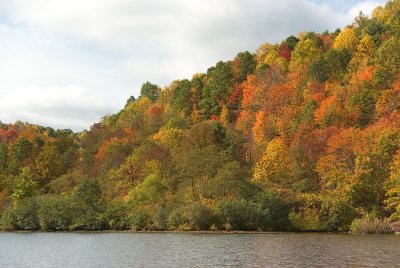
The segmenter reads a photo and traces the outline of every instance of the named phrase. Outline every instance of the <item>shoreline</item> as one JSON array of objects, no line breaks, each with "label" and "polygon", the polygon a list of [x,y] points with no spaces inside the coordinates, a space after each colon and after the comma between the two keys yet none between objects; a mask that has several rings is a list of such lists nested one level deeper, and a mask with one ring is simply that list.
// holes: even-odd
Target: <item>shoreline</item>
[{"label": "shoreline", "polygon": [[16,230],[12,231],[0,231],[0,233],[91,233],[95,234],[108,233],[116,233],[139,234],[210,234],[214,235],[239,234],[292,234],[325,234],[348,235],[400,235],[400,233],[378,234],[354,234],[350,232],[339,232],[317,231],[239,231],[241,230],[233,231],[206,231],[208,230],[200,231],[182,231],[178,230],[156,231],[145,231],[123,230],[68,230],[55,230],[57,231],[49,230]]}]

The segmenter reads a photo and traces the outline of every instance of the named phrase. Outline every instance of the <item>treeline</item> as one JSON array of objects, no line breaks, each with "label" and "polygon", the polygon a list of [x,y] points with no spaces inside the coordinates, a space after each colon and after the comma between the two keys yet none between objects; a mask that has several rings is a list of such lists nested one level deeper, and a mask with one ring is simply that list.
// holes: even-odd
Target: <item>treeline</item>
[{"label": "treeline", "polygon": [[0,125],[0,227],[6,230],[97,230],[101,229],[170,230],[291,230],[358,231],[378,232],[379,226],[388,232],[392,222],[400,221],[400,1],[394,0],[375,9],[371,17],[360,14],[352,24],[341,30],[321,33],[305,32],[289,37],[280,44],[262,44],[255,53],[241,52],[231,61],[219,62],[204,73],[196,74],[190,79],[178,80],[163,88],[149,82],[142,85],[140,98],[130,97],[122,111],[105,117],[88,131],[77,133],[67,130],[55,130],[20,122]]}]

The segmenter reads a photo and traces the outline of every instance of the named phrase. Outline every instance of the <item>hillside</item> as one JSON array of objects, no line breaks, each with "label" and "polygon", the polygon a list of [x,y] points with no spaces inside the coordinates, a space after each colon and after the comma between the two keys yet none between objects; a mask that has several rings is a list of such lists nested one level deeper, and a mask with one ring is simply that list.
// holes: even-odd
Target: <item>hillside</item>
[{"label": "hillside", "polygon": [[346,231],[362,222],[377,222],[384,224],[400,220],[400,1],[392,0],[383,7],[377,7],[370,18],[361,14],[345,29],[323,33],[305,32],[290,37],[278,44],[262,44],[255,53],[241,52],[231,61],[219,62],[204,73],[194,74],[191,80],[176,80],[164,89],[150,82],[143,83],[140,98],[130,97],[122,111],[105,117],[88,131],[77,133],[67,130],[55,130],[26,123],[0,124],[0,227],[5,230],[78,230],[82,229],[189,230],[305,230]]}]

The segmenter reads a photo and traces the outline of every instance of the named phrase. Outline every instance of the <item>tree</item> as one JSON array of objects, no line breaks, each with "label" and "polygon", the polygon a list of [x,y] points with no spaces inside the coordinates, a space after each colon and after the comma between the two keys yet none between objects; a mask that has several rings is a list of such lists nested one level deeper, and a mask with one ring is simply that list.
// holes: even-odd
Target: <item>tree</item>
[{"label": "tree", "polygon": [[288,37],[284,42],[289,49],[293,51],[294,50],[296,46],[299,41],[300,40],[296,37],[292,35]]},{"label": "tree", "polygon": [[223,153],[219,151],[215,145],[211,145],[201,148],[186,148],[187,153],[182,153],[182,158],[179,165],[183,173],[183,178],[190,178],[189,185],[190,193],[193,199],[194,200],[198,200],[199,194],[205,197],[209,197],[213,194],[210,190],[210,185],[212,180],[217,174],[219,168],[224,162],[224,157]]},{"label": "tree", "polygon": [[235,81],[236,83],[240,83],[244,82],[249,74],[253,74],[255,72],[256,66],[254,55],[253,55],[247,51],[243,52],[240,52],[235,58],[232,63],[233,75],[234,73]]},{"label": "tree", "polygon": [[328,70],[328,77],[331,81],[332,80],[342,81],[347,71],[348,66],[351,60],[351,54],[350,50],[346,48],[341,48],[343,49],[332,49],[327,52],[324,56],[324,60],[326,61]]},{"label": "tree", "polygon": [[252,130],[253,137],[256,143],[260,143],[259,144],[263,142],[266,136],[266,132],[265,127],[266,129],[265,122],[265,112],[261,110],[256,113],[256,119],[253,127]]},{"label": "tree", "polygon": [[190,81],[186,79],[184,79],[176,82],[173,89],[172,102],[171,100],[172,107],[178,111],[182,111],[187,116],[191,114],[193,110],[192,97],[192,86]]},{"label": "tree", "polygon": [[126,158],[131,152],[131,147],[125,139],[111,138],[111,140],[107,140],[101,145],[95,157],[96,161],[95,164],[99,172],[105,172],[112,168],[117,168],[124,162]]},{"label": "tree", "polygon": [[98,181],[94,179],[85,179],[76,186],[74,194],[81,203],[81,204],[89,206],[89,207],[94,209],[98,209],[99,204],[101,201],[101,197],[102,191],[100,187],[100,185]]},{"label": "tree", "polygon": [[18,139],[11,145],[11,153],[12,161],[17,165],[22,165],[24,160],[26,160],[30,157],[31,153],[32,145],[30,141],[26,138],[22,137]]},{"label": "tree", "polygon": [[[369,18],[363,14],[361,12],[359,16],[355,18],[355,24],[357,27],[356,26],[355,30],[358,36],[366,34],[372,37],[374,41],[378,44],[380,43],[382,39],[382,35],[388,30],[386,25],[381,21],[375,17]],[[395,24],[397,24],[393,21],[389,27],[392,28],[393,26],[396,27]]]},{"label": "tree", "polygon": [[390,87],[395,80],[400,70],[400,40],[394,37],[389,38],[391,39],[386,40],[378,50],[376,54],[375,62],[377,69],[375,80],[377,85],[382,89]]},{"label": "tree", "polygon": [[62,130],[57,130],[55,133],[56,139],[54,142],[57,147],[58,150],[61,155],[63,168],[64,171],[67,171],[75,166],[77,159],[78,161],[79,155],[79,145],[76,138],[74,133],[70,130],[69,129],[66,129]]},{"label": "tree", "polygon": [[43,148],[43,149],[39,154],[36,159],[36,163],[35,168],[37,173],[39,177],[39,181],[43,184],[49,183],[47,182],[58,177],[64,173],[62,157],[58,148],[55,143],[47,143]]},{"label": "tree", "polygon": [[5,169],[7,162],[8,155],[7,152],[7,145],[3,142],[0,141],[0,172]]},{"label": "tree", "polygon": [[400,111],[400,81],[399,81],[390,89],[386,90],[382,90],[380,95],[376,103],[376,109],[375,107],[376,112],[379,117],[386,116],[387,116],[396,111]]},{"label": "tree", "polygon": [[167,189],[167,188],[161,180],[157,174],[151,174],[144,179],[142,183],[141,183],[132,190],[129,195],[129,201],[132,205],[145,204],[154,204],[160,201]]},{"label": "tree", "polygon": [[353,53],[356,49],[359,41],[356,34],[355,30],[352,28],[347,27],[342,31],[340,33],[336,38],[334,43],[333,46],[335,49],[347,49]]},{"label": "tree", "polygon": [[341,121],[340,106],[340,105],[336,96],[330,96],[322,102],[320,106],[315,112],[315,119],[317,123],[324,127],[328,127],[337,124]]},{"label": "tree", "polygon": [[69,197],[53,195],[45,195],[40,197],[38,201],[39,205],[38,212],[37,210],[39,224],[41,229],[44,230],[60,231],[61,230],[69,230],[74,221],[74,217],[80,209],[73,198]]},{"label": "tree", "polygon": [[312,62],[308,70],[308,73],[309,75],[312,80],[315,80],[320,83],[323,83],[327,81],[329,77],[329,67],[328,62],[323,58],[321,58],[317,60],[313,62]]},{"label": "tree", "polygon": [[319,48],[318,47],[314,41],[310,39],[305,39],[307,40],[302,40],[296,45],[295,49],[292,53],[292,58],[290,64],[290,70],[294,70],[300,68],[308,67],[309,64],[320,57],[321,53],[321,49]]},{"label": "tree", "polygon": [[264,193],[262,193],[255,198],[254,204],[257,209],[257,213],[256,220],[257,227],[263,230],[283,230],[288,227],[289,223],[289,219],[288,217],[289,213],[289,209],[282,199],[278,197],[275,193],[268,191]]},{"label": "tree", "polygon": [[145,97],[149,98],[153,102],[157,100],[159,96],[161,90],[158,86],[147,81],[147,82],[142,85],[140,93],[141,95],[141,97]]},{"label": "tree", "polygon": [[253,181],[261,184],[267,189],[271,187],[278,189],[290,188],[292,184],[292,178],[291,174],[292,168],[288,148],[281,139],[277,138],[269,142],[263,154],[256,164],[253,175]]},{"label": "tree", "polygon": [[257,211],[252,202],[242,199],[235,199],[233,200],[224,200],[220,202],[218,208],[225,222],[230,225],[233,230],[252,230],[256,229],[256,221]]},{"label": "tree", "polygon": [[358,124],[362,127],[366,126],[374,119],[376,103],[379,92],[374,88],[368,84],[364,82],[364,86],[360,87],[350,98],[350,105],[357,110],[358,114]]},{"label": "tree", "polygon": [[14,204],[18,204],[18,202],[25,198],[30,197],[34,195],[36,191],[36,184],[33,179],[33,175],[32,171],[28,168],[22,168],[21,173],[18,178],[17,184],[13,191],[12,197],[14,201]]},{"label": "tree", "polygon": [[385,200],[386,208],[391,214],[390,218],[393,220],[400,220],[400,151],[394,157],[393,161],[390,167],[390,175],[387,181],[385,186],[386,192],[386,198]]},{"label": "tree", "polygon": [[327,142],[326,152],[319,158],[316,166],[316,170],[321,180],[321,187],[323,192],[330,196],[336,196],[346,200],[349,189],[354,183],[355,179],[354,172],[356,165],[356,145],[362,141],[360,131],[353,128],[345,129],[331,136]]},{"label": "tree", "polygon": [[209,69],[207,73],[208,77],[207,83],[205,85],[202,92],[202,98],[200,102],[201,114],[206,118],[210,118],[212,114],[218,116],[222,109],[221,102],[223,102],[230,94],[234,81],[233,79],[232,66],[231,62],[223,62],[221,61],[216,64],[216,66]]},{"label": "tree", "polygon": [[127,100],[125,105],[124,108],[128,107],[132,102],[136,101],[136,98],[134,96],[130,96]]}]

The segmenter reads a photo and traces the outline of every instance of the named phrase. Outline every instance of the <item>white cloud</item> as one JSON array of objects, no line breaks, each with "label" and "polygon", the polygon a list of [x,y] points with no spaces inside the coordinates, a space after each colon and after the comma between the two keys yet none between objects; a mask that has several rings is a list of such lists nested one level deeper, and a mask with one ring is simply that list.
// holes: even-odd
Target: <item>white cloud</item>
[{"label": "white cloud", "polygon": [[[11,96],[7,93],[11,90],[23,95],[33,85],[41,85],[42,90],[58,85],[58,91],[62,91],[72,84],[87,89],[85,97],[94,97],[107,103],[103,110],[97,112],[116,112],[130,95],[138,95],[141,84],[148,80],[163,86],[178,78],[190,78],[193,73],[204,71],[219,60],[231,59],[239,52],[245,50],[253,51],[263,42],[278,42],[290,35],[305,30],[319,31],[332,30],[350,23],[360,9],[367,13],[380,2],[372,1],[359,1],[343,9],[333,8],[331,0],[313,2],[309,0],[282,0],[278,2],[271,0],[206,0],[198,1],[176,0],[67,0],[1,0],[0,5],[0,37],[2,41],[2,48],[0,52],[0,95],[5,104]],[[31,120],[53,126],[59,126],[58,122],[66,122],[71,119],[75,111],[80,111],[81,106],[73,107],[73,99],[69,99],[71,116],[67,113],[54,110],[53,120],[42,113],[41,102],[34,104],[27,102],[18,106],[19,111],[10,107],[6,110],[0,104],[0,121],[16,120],[23,115],[28,118],[22,111],[29,111]],[[69,121],[71,128],[78,129],[87,128],[93,121],[92,117],[83,119],[79,122]],[[54,95],[53,98],[69,97],[65,95]],[[52,99],[55,104],[59,104],[63,101]],[[2,17],[7,19],[2,23]]]},{"label": "white cloud", "polygon": [[15,115],[21,121],[25,121],[45,126],[49,125],[58,128],[69,128],[73,127],[74,130],[82,129],[87,127],[87,121],[94,122],[100,120],[99,114],[105,114],[110,108],[108,104],[103,100],[90,95],[87,89],[79,86],[71,85],[66,87],[52,86],[48,87],[32,86],[11,91],[4,93],[0,96],[0,105],[2,112],[2,120],[5,122],[13,122]]},{"label": "white cloud", "polygon": [[363,1],[358,3],[348,11],[348,14],[350,18],[353,18],[359,15],[360,11],[361,11],[365,14],[370,15],[375,8],[379,5],[383,5],[385,1]]}]

